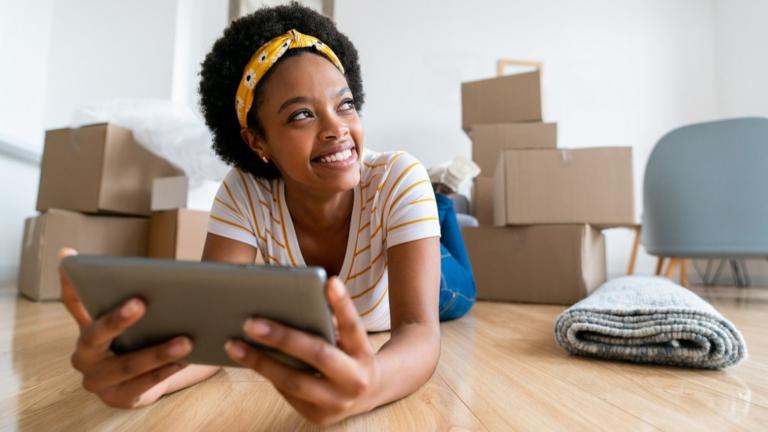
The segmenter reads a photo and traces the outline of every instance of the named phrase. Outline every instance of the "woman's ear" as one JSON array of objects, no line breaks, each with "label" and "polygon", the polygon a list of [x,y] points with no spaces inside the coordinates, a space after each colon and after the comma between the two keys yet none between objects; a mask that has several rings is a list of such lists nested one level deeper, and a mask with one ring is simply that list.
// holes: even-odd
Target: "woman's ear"
[{"label": "woman's ear", "polygon": [[254,152],[266,163],[269,159],[269,153],[265,145],[265,141],[251,128],[246,128],[241,131],[241,136],[251,149]]}]

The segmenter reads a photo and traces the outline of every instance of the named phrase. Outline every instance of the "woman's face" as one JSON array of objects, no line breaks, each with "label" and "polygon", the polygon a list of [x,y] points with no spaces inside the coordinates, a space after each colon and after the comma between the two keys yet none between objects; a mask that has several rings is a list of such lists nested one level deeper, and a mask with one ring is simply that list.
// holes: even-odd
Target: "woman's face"
[{"label": "woman's face", "polygon": [[363,137],[362,126],[354,104],[353,96],[343,75],[330,61],[316,54],[305,53],[282,60],[264,83],[263,101],[256,111],[266,136],[251,141],[251,147],[261,155],[267,156],[278,168],[285,180],[316,192],[340,192],[350,190],[359,183]]}]

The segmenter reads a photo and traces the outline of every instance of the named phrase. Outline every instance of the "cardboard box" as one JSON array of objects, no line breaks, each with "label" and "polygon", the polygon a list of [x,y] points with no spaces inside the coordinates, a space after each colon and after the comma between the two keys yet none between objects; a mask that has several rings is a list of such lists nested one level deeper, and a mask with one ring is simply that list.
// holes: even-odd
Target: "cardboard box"
[{"label": "cardboard box", "polygon": [[494,181],[493,177],[489,177],[479,176],[474,179],[472,191],[472,213],[478,221],[481,226],[489,226],[493,225],[493,189]]},{"label": "cardboard box", "polygon": [[154,178],[181,174],[179,170],[164,159],[157,156],[134,141],[131,130],[109,124],[97,124],[74,129],[67,128],[47,131],[43,156],[37,204],[36,209],[42,212],[52,208],[66,209],[90,213],[107,213],[141,215],[149,215],[151,186]]},{"label": "cardboard box", "polygon": [[148,255],[153,258],[166,258],[170,259],[200,261],[205,243],[209,216],[209,212],[205,211],[186,209],[177,209],[175,210],[153,213],[150,218],[149,229],[149,240]]},{"label": "cardboard box", "polygon": [[175,176],[156,178],[153,180],[150,207],[152,211],[163,211],[184,208],[209,212],[221,182],[211,181],[205,181],[195,187],[191,187],[189,178],[185,176]]},{"label": "cardboard box", "polygon": [[473,126],[481,124],[526,122],[540,122],[542,118],[540,79],[540,70],[523,73],[476,81],[462,83],[462,126],[465,131],[469,131]]},{"label": "cardboard box", "polygon": [[21,293],[34,300],[55,300],[60,298],[60,284],[58,274],[58,252],[63,247],[72,247],[84,254],[115,255],[122,256],[147,256],[148,219],[141,217],[92,216],[59,209],[50,209],[45,213],[25,220],[25,231],[21,255],[21,263],[19,268],[18,287]]},{"label": "cardboard box", "polygon": [[631,225],[635,224],[631,147],[606,147],[602,148],[509,150],[502,152],[494,176],[494,226],[512,225],[586,223],[606,227]]},{"label": "cardboard box", "polygon": [[606,263],[604,237],[600,231],[588,225],[539,225],[523,227],[486,227],[466,228],[462,231],[476,281],[478,299],[503,301],[571,305],[586,296],[606,280]]},{"label": "cardboard box", "polygon": [[546,123],[532,122],[530,123],[516,123],[476,125],[471,128],[469,135],[472,141],[472,159],[481,169],[481,175],[487,177],[493,177],[499,156],[502,151],[510,149],[537,148],[557,148],[557,123]]}]

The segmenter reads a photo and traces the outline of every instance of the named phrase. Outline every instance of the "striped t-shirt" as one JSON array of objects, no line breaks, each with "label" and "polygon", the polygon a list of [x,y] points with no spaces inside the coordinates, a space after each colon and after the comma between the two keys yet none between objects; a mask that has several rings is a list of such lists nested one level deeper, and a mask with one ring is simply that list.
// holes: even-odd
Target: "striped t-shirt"
[{"label": "striped t-shirt", "polygon": [[[407,152],[378,153],[367,149],[363,153],[360,182],[354,189],[354,202],[345,257],[339,276],[344,282],[368,331],[380,331],[390,329],[386,248],[407,242],[441,235],[434,194],[426,171],[422,164]],[[284,182],[280,179],[266,180],[233,168],[224,179],[213,204],[207,232],[246,243],[257,248],[269,265],[305,266],[285,199]]]}]

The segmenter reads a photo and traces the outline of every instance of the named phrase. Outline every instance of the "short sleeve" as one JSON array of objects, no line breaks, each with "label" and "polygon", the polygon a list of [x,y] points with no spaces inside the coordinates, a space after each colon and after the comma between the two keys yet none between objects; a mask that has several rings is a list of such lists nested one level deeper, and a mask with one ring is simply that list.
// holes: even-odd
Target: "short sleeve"
[{"label": "short sleeve", "polygon": [[248,195],[251,192],[247,185],[247,177],[234,167],[227,175],[220,186],[213,203],[208,224],[208,232],[217,235],[245,243],[257,248],[258,246],[253,214]]},{"label": "short sleeve", "polygon": [[387,248],[403,243],[420,239],[440,236],[440,227],[437,208],[434,193],[426,169],[417,159],[405,152],[395,162],[388,177],[393,179],[392,191],[382,196],[386,201],[382,209]]}]

